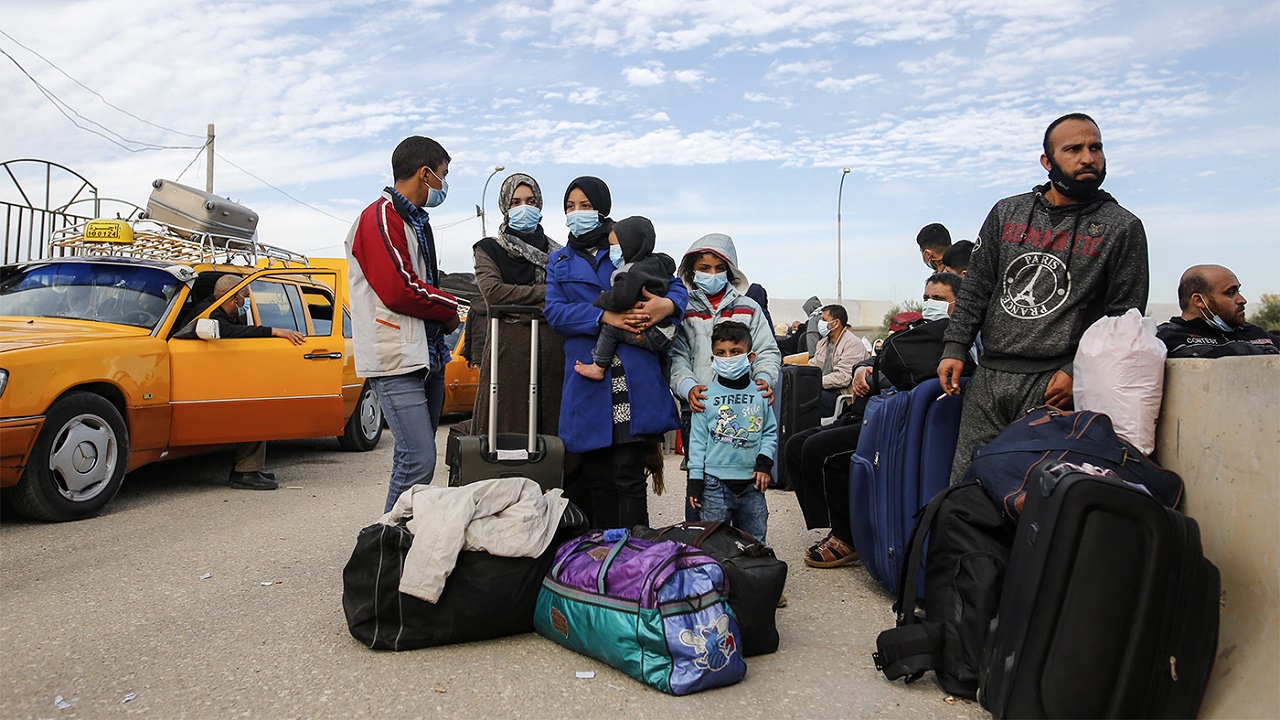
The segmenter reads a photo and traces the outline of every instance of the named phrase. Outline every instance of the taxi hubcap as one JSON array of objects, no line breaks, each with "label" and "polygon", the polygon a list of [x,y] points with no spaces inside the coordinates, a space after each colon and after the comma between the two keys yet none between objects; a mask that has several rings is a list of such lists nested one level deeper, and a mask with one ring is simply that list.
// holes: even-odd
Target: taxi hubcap
[{"label": "taxi hubcap", "polygon": [[112,427],[102,418],[92,414],[82,414],[67,421],[56,435],[50,450],[49,466],[57,491],[66,499],[78,502],[89,500],[104,490],[112,479],[118,460],[118,440]]}]

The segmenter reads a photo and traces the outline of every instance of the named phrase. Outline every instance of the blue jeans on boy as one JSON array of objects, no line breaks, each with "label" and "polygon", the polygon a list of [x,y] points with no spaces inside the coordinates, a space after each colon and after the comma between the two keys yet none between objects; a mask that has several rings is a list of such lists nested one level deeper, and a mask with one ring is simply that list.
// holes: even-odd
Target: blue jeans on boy
[{"label": "blue jeans on boy", "polygon": [[442,409],[444,396],[444,368],[429,375],[425,369],[403,375],[369,378],[395,440],[390,484],[384,511],[389,511],[402,493],[415,484],[431,484],[437,460],[435,435]]},{"label": "blue jeans on boy", "polygon": [[726,522],[732,526],[753,535],[763,545],[766,541],[768,510],[764,494],[756,488],[753,482],[749,482],[744,490],[736,492],[726,483],[720,479],[710,475],[705,475],[700,517],[702,522]]}]

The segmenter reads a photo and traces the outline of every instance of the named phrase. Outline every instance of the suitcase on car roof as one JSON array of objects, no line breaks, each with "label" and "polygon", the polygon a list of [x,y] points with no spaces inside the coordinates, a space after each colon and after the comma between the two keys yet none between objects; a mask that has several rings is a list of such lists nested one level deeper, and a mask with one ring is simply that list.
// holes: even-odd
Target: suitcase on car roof
[{"label": "suitcase on car roof", "polygon": [[225,198],[174,182],[157,178],[152,184],[153,190],[148,200],[146,214],[147,218],[168,224],[181,234],[187,231],[194,233],[206,233],[217,237],[244,240],[252,239],[258,224],[258,215],[248,208]]},{"label": "suitcase on car roof", "polygon": [[[490,349],[489,422],[486,434],[461,437],[458,441],[456,456],[458,475],[455,483],[451,477],[451,484],[461,485],[496,477],[527,477],[534,480],[545,490],[563,487],[564,445],[560,437],[537,433],[538,401],[538,349],[540,309],[532,306],[491,306],[490,311],[490,336],[488,341]],[[514,314],[531,316],[531,338],[530,387],[528,429],[527,434],[497,433],[498,357],[498,335],[501,316]]]}]

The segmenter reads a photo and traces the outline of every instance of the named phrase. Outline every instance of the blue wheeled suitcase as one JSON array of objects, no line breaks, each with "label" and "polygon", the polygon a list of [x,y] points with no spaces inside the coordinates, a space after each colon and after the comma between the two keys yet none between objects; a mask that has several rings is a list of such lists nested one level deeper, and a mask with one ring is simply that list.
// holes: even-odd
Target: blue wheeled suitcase
[{"label": "blue wheeled suitcase", "polygon": [[888,590],[893,590],[898,584],[907,544],[917,512],[936,494],[947,487],[958,435],[962,397],[943,395],[937,383],[925,382],[908,391],[890,391],[869,399],[857,448],[850,461],[850,522],[855,548],[871,577]]},{"label": "blue wheeled suitcase", "polygon": [[1082,471],[1084,467],[1051,459],[1031,469],[1028,490],[1005,575],[998,612],[977,697],[997,718],[1171,718],[1196,717],[1217,651],[1220,599],[1219,570],[1203,556],[1197,522],[1161,504],[1149,492],[1113,473],[1103,477]]}]

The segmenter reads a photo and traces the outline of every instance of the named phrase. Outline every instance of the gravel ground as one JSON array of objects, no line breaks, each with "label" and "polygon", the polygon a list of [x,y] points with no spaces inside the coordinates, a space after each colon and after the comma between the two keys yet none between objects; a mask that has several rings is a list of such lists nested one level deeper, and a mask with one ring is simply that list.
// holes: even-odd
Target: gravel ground
[{"label": "gravel ground", "polygon": [[[577,655],[533,634],[464,645],[397,653],[371,651],[349,636],[341,608],[341,574],[359,529],[377,519],[385,496],[392,444],[389,433],[371,453],[342,453],[332,440],[273,442],[267,460],[283,482],[275,493],[228,490],[229,453],[156,464],[133,473],[102,516],[78,523],[44,524],[8,516],[0,526],[0,718],[96,718],[137,715],[167,718],[261,717],[631,718],[732,716],[737,718],[988,717],[978,705],[960,699],[952,704],[931,678],[909,686],[884,680],[869,658],[877,633],[893,624],[890,598],[859,566],[816,571],[802,564],[803,550],[821,534],[805,530],[793,494],[770,490],[770,538],[779,556],[789,563],[788,606],[777,613],[782,645],[776,654],[749,658],[747,678],[739,685],[682,698],[665,696],[590,658]],[[678,493],[651,497],[651,522],[656,526],[683,519]],[[684,485],[676,456],[667,457],[668,485],[678,491]],[[584,669],[596,672],[590,680],[575,677]]]}]

